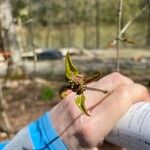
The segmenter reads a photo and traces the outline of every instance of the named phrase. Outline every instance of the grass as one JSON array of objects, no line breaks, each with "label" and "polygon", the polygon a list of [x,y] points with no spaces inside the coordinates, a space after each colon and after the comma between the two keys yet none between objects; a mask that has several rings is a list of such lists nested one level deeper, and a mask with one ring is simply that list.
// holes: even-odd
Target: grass
[{"label": "grass", "polygon": [[41,96],[42,100],[48,101],[53,99],[55,95],[54,89],[53,89],[49,87],[45,86],[42,90],[41,92]]}]

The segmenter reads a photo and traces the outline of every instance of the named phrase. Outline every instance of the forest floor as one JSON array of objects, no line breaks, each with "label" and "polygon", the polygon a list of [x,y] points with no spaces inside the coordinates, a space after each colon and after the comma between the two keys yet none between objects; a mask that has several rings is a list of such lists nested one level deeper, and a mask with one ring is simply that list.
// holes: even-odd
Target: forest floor
[{"label": "forest floor", "polygon": [[[10,136],[5,132],[0,132],[0,141],[3,140],[10,138],[22,128],[34,120],[35,120],[44,113],[50,110],[54,105],[58,103],[60,99],[59,95],[59,91],[55,89],[59,89],[63,83],[57,82],[58,81],[53,82],[47,81],[43,79],[38,79],[36,82],[31,80],[17,81],[8,81],[9,85],[5,88],[3,90],[4,94],[3,96],[6,102],[7,102],[7,106],[5,110],[8,116],[13,132]],[[47,91],[51,93],[52,94],[47,94]]]}]

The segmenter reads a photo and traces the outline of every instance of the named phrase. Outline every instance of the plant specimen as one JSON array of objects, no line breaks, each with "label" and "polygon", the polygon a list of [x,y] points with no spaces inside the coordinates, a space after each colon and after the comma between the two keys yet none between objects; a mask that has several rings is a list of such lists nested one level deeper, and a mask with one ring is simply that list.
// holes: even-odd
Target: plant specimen
[{"label": "plant specimen", "polygon": [[75,102],[76,104],[82,112],[89,116],[90,116],[90,115],[87,110],[85,106],[85,102],[86,98],[84,94],[84,91],[87,90],[93,90],[103,92],[104,94],[108,92],[107,91],[99,89],[98,89],[87,87],[87,84],[91,82],[96,79],[98,79],[99,76],[100,78],[100,73],[98,73],[94,75],[91,77],[87,77],[84,75],[79,73],[79,71],[76,67],[72,62],[68,51],[65,58],[66,72],[66,76],[68,80],[69,85],[67,87],[66,85],[66,90],[64,90],[61,94],[62,98],[63,98],[68,95],[67,93],[67,89],[71,89],[72,91],[76,93]]}]

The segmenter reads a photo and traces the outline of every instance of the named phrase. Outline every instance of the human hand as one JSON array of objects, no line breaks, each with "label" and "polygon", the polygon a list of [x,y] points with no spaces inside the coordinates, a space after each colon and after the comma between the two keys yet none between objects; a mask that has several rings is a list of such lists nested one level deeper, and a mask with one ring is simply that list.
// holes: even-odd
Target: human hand
[{"label": "human hand", "polygon": [[81,114],[81,112],[75,104],[74,100],[76,95],[72,92],[62,101],[54,107],[51,111],[52,120],[55,128],[62,139],[70,150],[94,150],[98,149],[99,145],[113,128],[117,122],[128,110],[134,103],[143,100],[148,101],[150,100],[149,95],[145,87],[139,84],[135,83],[130,79],[118,73],[113,73],[104,77],[98,81],[91,83],[87,86],[95,88],[107,90],[108,91],[107,95],[100,92],[90,90],[86,90],[84,93],[86,97],[86,108],[89,108],[91,117],[84,115],[86,114]]}]

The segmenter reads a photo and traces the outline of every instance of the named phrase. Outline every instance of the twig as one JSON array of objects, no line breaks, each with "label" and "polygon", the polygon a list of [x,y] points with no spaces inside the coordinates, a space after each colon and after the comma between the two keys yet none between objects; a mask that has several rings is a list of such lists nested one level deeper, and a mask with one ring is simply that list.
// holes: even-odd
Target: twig
[{"label": "twig", "polygon": [[145,8],[144,6],[140,12],[139,12],[132,18],[127,22],[120,32],[120,35],[118,36],[123,36],[121,35],[125,33],[125,32],[134,20],[144,12],[142,11],[145,11],[148,6],[146,4]]},{"label": "twig", "polygon": [[[119,35],[120,39],[118,40],[121,40],[121,36],[125,33],[128,28],[136,18],[137,18],[146,10],[148,6],[146,4],[146,6],[142,8],[142,10],[130,19],[124,26],[121,30]],[[112,45],[116,45],[117,41],[118,38],[114,39],[111,43]]]},{"label": "twig", "polygon": [[90,87],[86,87],[87,90],[97,91],[98,92],[103,92],[101,93],[105,94],[109,92],[106,90],[104,90],[96,88]]}]

